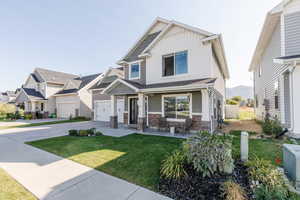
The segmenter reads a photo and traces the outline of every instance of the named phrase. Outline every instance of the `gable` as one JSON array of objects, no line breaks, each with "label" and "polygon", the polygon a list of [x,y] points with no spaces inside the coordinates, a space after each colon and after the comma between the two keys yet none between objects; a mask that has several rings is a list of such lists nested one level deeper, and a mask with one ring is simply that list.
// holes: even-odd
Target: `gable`
[{"label": "gable", "polygon": [[19,93],[19,94],[16,99],[16,103],[22,103],[29,100],[28,97],[23,90]]},{"label": "gable", "polygon": [[108,95],[119,95],[132,94],[136,94],[136,92],[131,88],[124,84],[119,82],[119,83],[116,84],[112,87],[106,91],[104,92]]},{"label": "gable", "polygon": [[29,75],[29,76],[26,81],[24,85],[24,87],[31,88],[36,88],[38,83],[36,82],[32,76],[33,75]]},{"label": "gable", "polygon": [[159,22],[158,22],[150,29],[149,34],[150,34],[161,31],[167,26],[167,23]]}]

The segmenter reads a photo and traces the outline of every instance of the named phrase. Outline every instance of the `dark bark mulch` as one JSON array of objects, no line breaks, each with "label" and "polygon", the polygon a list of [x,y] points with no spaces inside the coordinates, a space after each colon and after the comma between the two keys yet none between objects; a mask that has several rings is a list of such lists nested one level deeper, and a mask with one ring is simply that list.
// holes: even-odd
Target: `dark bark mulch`
[{"label": "dark bark mulch", "polygon": [[192,166],[186,166],[186,170],[188,174],[188,176],[179,180],[160,178],[159,188],[159,192],[173,199],[178,200],[220,200],[224,199],[223,194],[222,188],[222,184],[228,180],[232,180],[242,186],[247,193],[250,198],[251,192],[249,185],[247,169],[241,162],[236,162],[234,171],[232,175],[227,175],[217,174],[212,177],[203,178],[202,175],[195,171]]}]

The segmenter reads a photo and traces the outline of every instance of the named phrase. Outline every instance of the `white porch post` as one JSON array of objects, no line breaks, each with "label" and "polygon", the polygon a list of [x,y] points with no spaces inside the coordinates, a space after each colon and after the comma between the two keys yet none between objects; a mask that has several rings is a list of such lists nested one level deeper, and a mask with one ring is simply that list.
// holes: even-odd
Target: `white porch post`
[{"label": "white porch post", "polygon": [[146,126],[146,118],[145,101],[145,95],[142,93],[138,93],[138,130],[143,131],[145,130]]},{"label": "white porch post", "polygon": [[36,119],[36,111],[35,113],[36,109],[36,102],[32,101],[31,104],[31,109],[32,119]]},{"label": "white porch post", "polygon": [[202,95],[202,121],[210,121],[209,107],[210,105],[209,101],[209,97],[208,90],[204,89],[206,90],[203,90],[201,91]]},{"label": "white porch post", "polygon": [[111,110],[110,123],[110,127],[113,128],[118,128],[118,121],[117,106],[117,97],[115,95],[111,95]]}]

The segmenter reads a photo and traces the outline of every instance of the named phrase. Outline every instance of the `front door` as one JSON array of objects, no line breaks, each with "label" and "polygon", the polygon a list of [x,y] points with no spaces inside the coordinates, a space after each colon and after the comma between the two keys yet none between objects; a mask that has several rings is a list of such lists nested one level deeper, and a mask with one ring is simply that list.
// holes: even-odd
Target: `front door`
[{"label": "front door", "polygon": [[129,98],[129,124],[137,124],[138,120],[138,98]]}]

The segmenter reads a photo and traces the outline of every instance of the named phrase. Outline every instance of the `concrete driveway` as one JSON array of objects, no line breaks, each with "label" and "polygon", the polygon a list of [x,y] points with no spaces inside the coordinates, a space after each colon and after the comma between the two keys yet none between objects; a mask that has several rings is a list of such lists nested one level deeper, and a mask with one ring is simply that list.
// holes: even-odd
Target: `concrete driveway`
[{"label": "concrete driveway", "polygon": [[80,122],[78,123],[58,124],[54,125],[26,128],[9,129],[0,131],[0,166],[27,189],[40,199],[51,200],[141,200],[169,200],[171,199],[136,185],[106,174],[85,166],[33,147],[29,145],[24,144],[24,142],[65,135],[69,129],[82,129],[94,127],[101,129],[95,122]]},{"label": "concrete driveway", "polygon": [[21,125],[32,124],[36,123],[49,122],[58,121],[65,120],[67,119],[54,119],[48,118],[50,119],[44,119],[28,120],[21,120],[9,121],[1,122],[0,120],[0,127],[3,126],[16,126]]}]

